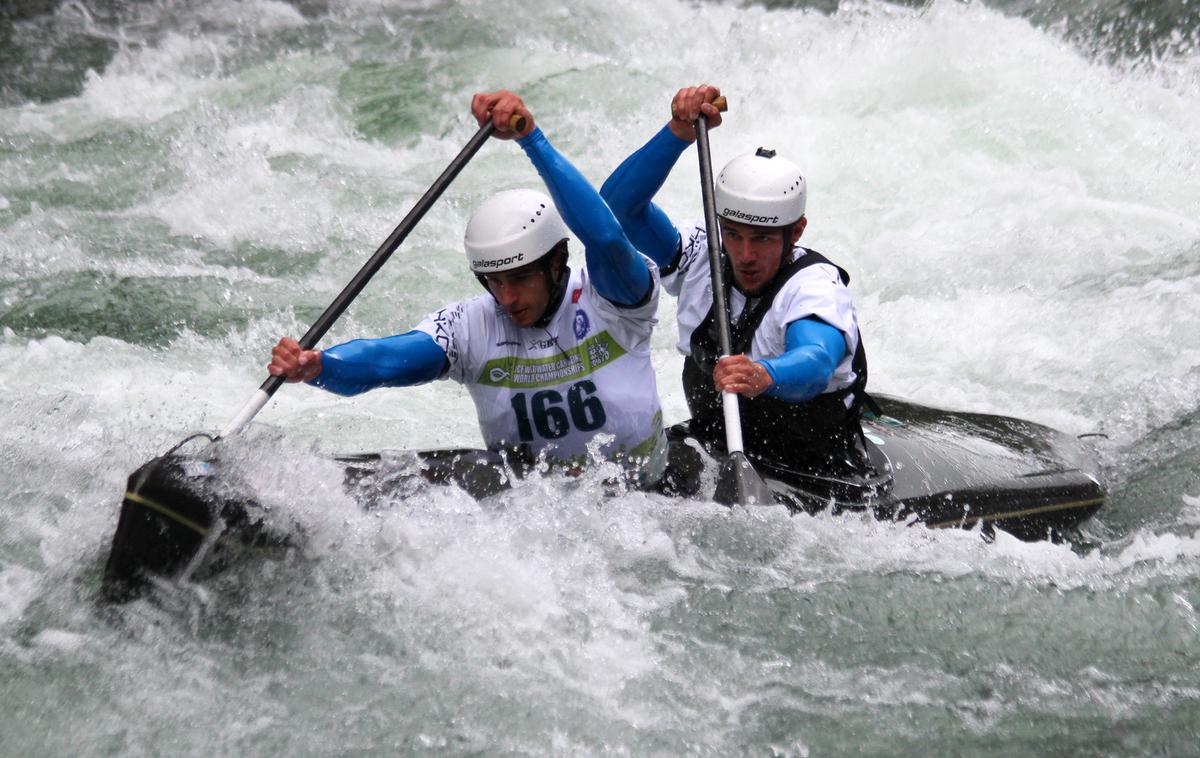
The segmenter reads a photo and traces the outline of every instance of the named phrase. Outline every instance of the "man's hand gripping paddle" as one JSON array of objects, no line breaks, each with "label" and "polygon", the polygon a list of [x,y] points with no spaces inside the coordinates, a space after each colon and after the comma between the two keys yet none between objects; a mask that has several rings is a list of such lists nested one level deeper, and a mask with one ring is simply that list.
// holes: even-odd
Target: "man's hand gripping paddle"
[{"label": "man's hand gripping paddle", "polygon": [[[722,464],[714,497],[715,502],[727,505],[768,505],[774,502],[767,484],[753,467],[744,452],[738,395],[730,392],[722,392],[722,396],[728,457]],[[731,355],[732,350],[729,311],[723,281],[720,257],[720,245],[706,116],[701,113],[694,123],[696,132],[699,163],[708,245],[708,254],[714,302],[715,319],[718,329],[719,345],[722,357]],[[726,110],[725,97],[720,97],[712,103],[721,111]]]}]

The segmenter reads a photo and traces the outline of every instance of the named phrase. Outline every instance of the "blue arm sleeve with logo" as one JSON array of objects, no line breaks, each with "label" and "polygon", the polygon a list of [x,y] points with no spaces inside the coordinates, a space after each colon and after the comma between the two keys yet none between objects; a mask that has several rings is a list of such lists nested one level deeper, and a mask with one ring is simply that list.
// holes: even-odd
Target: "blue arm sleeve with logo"
[{"label": "blue arm sleeve with logo", "polygon": [[788,325],[786,333],[786,351],[780,356],[759,361],[773,378],[774,382],[767,390],[767,394],[792,403],[804,402],[817,396],[827,387],[835,369],[846,353],[845,339],[841,332],[824,322],[814,318],[796,320]]},{"label": "blue arm sleeve with logo", "polygon": [[447,353],[428,335],[418,330],[380,339],[360,339],[341,344],[322,351],[322,372],[309,383],[341,395],[356,395],[374,388],[409,386],[434,380],[443,374],[448,366]]},{"label": "blue arm sleeve with logo", "polygon": [[651,202],[654,195],[659,191],[681,154],[692,143],[679,139],[665,125],[647,144],[627,158],[604,183],[600,192],[624,227],[625,232],[636,247],[656,262],[662,270],[669,272],[676,263],[680,252],[680,235],[676,226],[663,211]]},{"label": "blue arm sleeve with logo", "polygon": [[539,127],[518,142],[538,171],[566,224],[583,243],[590,276],[599,294],[611,302],[627,306],[638,305],[647,301],[652,291],[652,281],[648,266],[626,236],[619,222],[594,188],[578,170],[550,144]]}]

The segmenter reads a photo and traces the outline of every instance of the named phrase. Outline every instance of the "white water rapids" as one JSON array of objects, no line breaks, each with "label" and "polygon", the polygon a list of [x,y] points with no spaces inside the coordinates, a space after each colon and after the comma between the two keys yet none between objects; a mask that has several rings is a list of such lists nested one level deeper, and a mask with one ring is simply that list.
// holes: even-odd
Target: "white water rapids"
[{"label": "white water rapids", "polygon": [[[994,754],[1195,754],[1200,736],[1200,334],[1200,60],[1192,48],[1131,63],[1091,55],[1060,32],[979,3],[938,0],[920,7],[853,1],[833,11],[665,0],[577,3],[213,0],[207,2],[72,3],[12,23],[6,83],[0,114],[0,473],[0,752],[7,754]],[[676,87],[717,82],[731,101],[725,124],[711,134],[715,165],[764,144],[804,166],[809,188],[807,243],[849,269],[876,390],[927,404],[1019,416],[1077,434],[1096,432],[1112,498],[1088,528],[1089,549],[827,516],[764,515],[640,494],[604,499],[597,479],[535,481],[485,507],[448,488],[366,515],[340,491],[340,472],[318,452],[480,445],[467,393],[447,382],[344,399],[307,387],[285,386],[244,439],[246,467],[278,515],[309,537],[286,561],[249,562],[176,599],[135,604],[114,618],[94,601],[127,475],[192,432],[219,430],[258,387],[274,339],[303,332],[471,135],[470,94],[503,86],[523,94],[549,138],[597,184],[664,123]],[[405,332],[428,311],[479,291],[465,271],[460,238],[472,208],[496,189],[537,185],[536,173],[512,143],[488,144],[324,341]],[[668,423],[685,419],[671,299],[665,297],[654,353]],[[679,220],[700,215],[694,152],[687,152],[658,199]]]}]

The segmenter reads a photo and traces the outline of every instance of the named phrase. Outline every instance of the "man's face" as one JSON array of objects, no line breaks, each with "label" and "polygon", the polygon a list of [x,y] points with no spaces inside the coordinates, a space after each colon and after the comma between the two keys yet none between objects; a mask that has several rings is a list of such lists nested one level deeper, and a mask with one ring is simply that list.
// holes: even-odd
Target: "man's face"
[{"label": "man's face", "polygon": [[516,269],[483,275],[488,289],[507,316],[518,326],[523,328],[533,325],[544,313],[549,303],[550,294],[540,261],[536,261]]},{"label": "man's face", "polygon": [[783,238],[784,228],[753,226],[721,219],[720,224],[724,249],[729,257],[735,281],[740,289],[748,293],[757,292],[773,278],[781,266],[784,251],[790,249],[800,237],[806,224],[806,219],[802,216],[793,227],[791,238],[786,246]]}]

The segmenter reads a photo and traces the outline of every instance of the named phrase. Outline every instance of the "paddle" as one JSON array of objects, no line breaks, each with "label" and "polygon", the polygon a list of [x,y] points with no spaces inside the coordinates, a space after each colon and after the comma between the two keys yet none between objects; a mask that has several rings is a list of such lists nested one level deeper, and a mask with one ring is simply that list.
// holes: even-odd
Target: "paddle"
[{"label": "paddle", "polygon": [[[727,505],[773,504],[769,488],[744,453],[738,394],[722,391],[722,397],[728,457],[722,464],[714,497],[715,502]],[[707,118],[701,113],[694,123],[696,134],[708,246],[708,253],[719,345],[722,357],[732,355],[731,335],[728,305],[723,281],[720,257],[720,247],[707,128]],[[723,104],[714,103],[720,110]]]},{"label": "paddle", "polygon": [[[314,323],[298,342],[302,350],[311,350],[395,251],[440,196],[492,134],[496,126],[490,121],[479,129],[408,213],[396,228]],[[281,376],[270,376],[220,434],[217,439],[235,434],[247,425],[286,380]],[[510,127],[518,133],[525,128],[525,118],[515,113],[510,120]]]},{"label": "paddle", "polygon": [[[154,576],[174,576],[184,582],[203,561],[230,522],[245,521],[242,503],[232,504],[211,500],[202,483],[196,483],[197,470],[171,456],[175,450],[200,435],[186,438],[165,455],[152,460],[131,475],[106,565],[101,590],[108,602],[124,602],[143,594]],[[298,342],[304,350],[312,349],[387,260],[496,129],[490,121],[477,132],[419,200],[390,235]],[[285,381],[283,377],[269,377],[218,438],[210,438],[212,444],[243,429]],[[518,132],[525,130],[525,118],[514,114],[508,124]],[[267,545],[274,538],[263,533],[253,539],[265,539]]]}]

